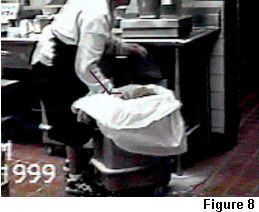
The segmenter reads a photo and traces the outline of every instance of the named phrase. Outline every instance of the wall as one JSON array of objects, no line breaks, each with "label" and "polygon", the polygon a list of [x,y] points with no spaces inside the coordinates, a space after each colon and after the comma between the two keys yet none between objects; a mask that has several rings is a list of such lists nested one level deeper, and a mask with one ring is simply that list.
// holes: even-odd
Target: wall
[{"label": "wall", "polygon": [[[201,14],[205,24],[208,23],[212,23],[217,24],[218,20],[221,27],[221,32],[218,40],[215,44],[211,52],[210,65],[210,76],[211,98],[211,109],[212,107],[211,115],[212,119],[211,120],[212,132],[223,134],[225,133],[225,32],[224,28],[225,24],[225,1],[218,1],[186,0],[182,0],[183,11],[188,11],[189,8],[192,8],[192,10],[196,14],[194,15]],[[217,16],[217,11],[220,7],[221,15],[219,19]]]}]

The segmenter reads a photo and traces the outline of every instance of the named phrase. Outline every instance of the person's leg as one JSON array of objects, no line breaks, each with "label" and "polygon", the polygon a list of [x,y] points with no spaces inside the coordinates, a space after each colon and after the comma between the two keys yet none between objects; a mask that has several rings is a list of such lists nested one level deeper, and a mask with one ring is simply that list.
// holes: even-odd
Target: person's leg
[{"label": "person's leg", "polygon": [[67,158],[69,161],[69,170],[71,174],[77,175],[81,174],[82,170],[82,162],[84,162],[79,159],[81,159],[81,155],[83,150],[83,146],[81,145],[79,145],[75,147],[70,146],[66,146]]},{"label": "person's leg", "polygon": [[[69,171],[66,177],[67,179],[67,185],[65,188],[66,191],[70,193],[81,194],[91,196],[95,194],[92,184],[93,178],[92,168],[89,164],[91,157],[83,148],[83,145],[87,143],[91,139],[93,135],[94,129],[91,125],[84,124],[82,123],[70,122],[69,127],[64,131],[68,131],[63,135],[66,136],[67,142],[66,151],[67,149],[67,158],[69,161]],[[84,171],[86,173],[83,175]],[[70,132],[69,130],[70,127]]]},{"label": "person's leg", "polygon": [[69,161],[69,172],[72,174],[76,175],[80,174],[85,171],[85,167],[86,168],[89,161],[90,161],[91,157],[90,153],[84,150],[83,145],[84,145],[90,141],[93,136],[94,132],[94,128],[95,124],[93,123],[89,124],[85,124],[81,123],[71,122],[72,125],[69,130],[67,127],[66,131],[71,131],[64,134],[65,135],[67,140],[66,145],[67,154],[67,158]]},{"label": "person's leg", "polygon": [[[65,69],[59,66],[51,67],[46,66],[40,63],[34,66],[34,75],[32,80],[34,95],[43,101],[46,111],[49,125],[53,127],[48,133],[49,138],[64,143],[67,147],[67,154],[69,161],[70,174],[69,179],[73,181],[77,181],[81,178],[82,166],[89,161],[85,160],[81,160],[81,156],[84,144],[88,142],[92,136],[91,134],[92,130],[85,124],[77,122],[77,115],[72,113],[71,108],[72,103],[87,93],[87,88],[79,86],[81,82],[78,83],[74,78],[65,74],[57,74],[61,71],[67,72],[69,71],[73,72],[74,70],[70,70],[69,66]],[[76,193],[77,189],[74,185],[74,190]]]},{"label": "person's leg", "polygon": [[[82,172],[87,171],[85,168],[90,169],[88,165],[91,157],[84,154],[86,153],[83,149],[83,145],[87,143],[93,136],[94,131],[95,123],[93,122],[86,124],[77,122],[77,114],[72,113],[71,107],[74,102],[88,93],[88,89],[86,85],[78,78],[74,69],[74,64],[71,60],[73,51],[64,50],[60,49],[59,52],[71,52],[71,55],[67,55],[67,53],[64,55],[60,54],[60,62],[57,58],[56,64],[58,64],[57,70],[58,74],[57,81],[55,88],[60,97],[54,99],[57,111],[55,118],[53,130],[50,134],[51,136],[64,143],[65,143],[67,152],[67,158],[69,161],[69,173],[65,176],[67,176],[67,182],[66,191],[70,192],[79,193],[93,193],[92,189],[88,182],[92,179],[86,179],[82,176]],[[66,63],[63,63],[65,59]],[[87,184],[84,182],[87,181]]]}]

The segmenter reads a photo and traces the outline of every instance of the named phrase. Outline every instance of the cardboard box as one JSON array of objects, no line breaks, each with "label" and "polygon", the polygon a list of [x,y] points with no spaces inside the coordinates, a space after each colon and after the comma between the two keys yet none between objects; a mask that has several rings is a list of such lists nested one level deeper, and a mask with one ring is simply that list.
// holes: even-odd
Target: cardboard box
[{"label": "cardboard box", "polygon": [[188,15],[175,15],[167,19],[125,19],[121,21],[122,35],[123,38],[180,38],[186,36],[190,34],[192,30],[192,16]]}]

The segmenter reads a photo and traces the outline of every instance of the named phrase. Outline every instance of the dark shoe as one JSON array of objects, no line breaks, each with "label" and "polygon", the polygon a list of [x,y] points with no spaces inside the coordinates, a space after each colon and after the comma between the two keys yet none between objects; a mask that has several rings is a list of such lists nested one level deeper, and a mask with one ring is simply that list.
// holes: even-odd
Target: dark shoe
[{"label": "dark shoe", "polygon": [[83,181],[82,177],[81,177],[77,180],[75,180],[71,178],[71,174],[67,174],[67,184],[65,188],[65,191],[68,193],[80,195],[87,196],[94,196],[94,192],[92,186]]},{"label": "dark shoe", "polygon": [[69,164],[70,163],[69,159],[66,159],[63,167],[62,168],[64,172],[69,172],[70,171]]}]

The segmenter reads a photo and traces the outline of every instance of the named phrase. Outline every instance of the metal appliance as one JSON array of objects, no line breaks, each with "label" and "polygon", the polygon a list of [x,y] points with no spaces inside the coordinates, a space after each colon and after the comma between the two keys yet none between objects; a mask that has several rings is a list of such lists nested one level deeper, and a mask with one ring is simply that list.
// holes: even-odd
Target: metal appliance
[{"label": "metal appliance", "polygon": [[138,0],[139,15],[139,18],[158,18],[159,16],[159,7],[161,0]]},{"label": "metal appliance", "polygon": [[188,15],[175,15],[173,18],[169,19],[125,19],[121,21],[122,35],[123,38],[178,38],[183,37],[189,35],[192,30],[192,16]]},{"label": "metal appliance", "polygon": [[174,18],[174,16],[181,13],[181,0],[161,0],[160,19],[161,18]]},{"label": "metal appliance", "polygon": [[[181,38],[187,36],[191,33],[192,29],[192,16],[182,14],[181,9],[181,0],[132,0],[137,2],[138,8],[139,18],[130,19],[130,18],[123,19],[120,24],[122,31],[122,37],[125,38]],[[129,11],[131,6],[129,5]]]}]

